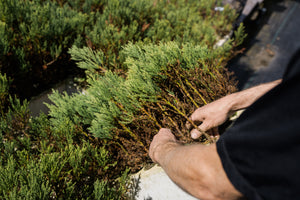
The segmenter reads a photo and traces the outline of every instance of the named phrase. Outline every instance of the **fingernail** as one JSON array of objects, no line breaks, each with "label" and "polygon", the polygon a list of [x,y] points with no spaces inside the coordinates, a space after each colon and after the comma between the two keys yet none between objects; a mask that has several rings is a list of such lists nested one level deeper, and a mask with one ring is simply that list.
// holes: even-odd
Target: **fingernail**
[{"label": "fingernail", "polygon": [[195,139],[199,136],[195,133],[191,133],[191,137],[194,139]]}]

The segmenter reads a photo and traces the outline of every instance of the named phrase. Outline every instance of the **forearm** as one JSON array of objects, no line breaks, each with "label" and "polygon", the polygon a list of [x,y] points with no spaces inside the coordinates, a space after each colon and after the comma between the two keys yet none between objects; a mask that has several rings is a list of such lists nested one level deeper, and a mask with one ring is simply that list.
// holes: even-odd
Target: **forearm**
[{"label": "forearm", "polygon": [[227,97],[231,99],[231,103],[230,108],[231,111],[235,111],[243,109],[248,107],[258,99],[269,91],[280,83],[281,83],[282,80],[280,79],[277,80],[272,82],[262,84],[245,90],[235,93],[232,94],[228,96]]},{"label": "forearm", "polygon": [[173,181],[182,188],[194,196],[203,200],[207,199],[237,199],[242,196],[231,184],[226,175],[222,167],[222,165],[217,153],[215,144],[207,146],[199,144],[184,146],[174,142],[169,142],[156,149],[155,156],[156,160],[162,167]]},{"label": "forearm", "polygon": [[[201,150],[195,151],[193,147],[181,146],[173,146],[173,147],[169,144],[165,149],[164,147],[164,152],[158,153],[162,156],[157,158],[159,163],[168,175],[176,184],[189,193],[198,198],[203,198],[203,196],[207,196],[208,199],[214,199],[209,197],[210,195],[204,179],[203,172],[205,167],[203,165],[203,160],[196,163],[197,158],[194,156],[201,154]],[[193,156],[189,156],[192,152]]]}]

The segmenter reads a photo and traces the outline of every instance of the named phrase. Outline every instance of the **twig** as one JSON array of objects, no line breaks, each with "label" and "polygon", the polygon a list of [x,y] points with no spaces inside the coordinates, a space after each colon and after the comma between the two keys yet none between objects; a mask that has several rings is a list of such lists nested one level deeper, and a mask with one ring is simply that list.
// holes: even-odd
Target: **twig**
[{"label": "twig", "polygon": [[193,87],[191,83],[186,79],[185,80],[185,81],[194,91],[201,99],[206,106],[207,102],[203,97],[198,91],[195,87]]},{"label": "twig", "polygon": [[193,125],[193,127],[199,131],[199,132],[205,136],[207,140],[211,143],[213,142],[209,135],[198,128],[198,126],[196,126],[192,120],[191,120],[182,112],[171,103],[167,100],[163,98],[163,101],[170,106],[179,114],[183,116],[189,123]]},{"label": "twig", "polygon": [[[117,119],[116,118],[117,123],[127,132],[129,133],[131,137],[132,137],[143,147],[146,152],[148,152],[148,150],[137,136],[136,134],[135,134],[127,127]],[[111,100],[116,106],[122,110],[122,111],[127,112],[122,105],[121,105],[117,102],[113,100]]]},{"label": "twig", "polygon": [[196,107],[200,107],[198,105],[194,100],[190,94],[186,89],[182,81],[181,76],[177,70],[176,68],[175,71],[175,72],[180,81],[180,84],[177,80],[176,82],[179,87],[183,89],[184,92]]},{"label": "twig", "polygon": [[132,137],[143,147],[146,152],[148,152],[148,150],[145,146],[137,136],[136,134],[135,134],[127,127],[119,121],[118,122],[118,123],[125,131],[129,133],[131,137]]},{"label": "twig", "polygon": [[128,150],[127,152],[124,147],[124,146],[119,143],[120,142],[113,141],[111,142],[117,145],[124,151],[127,156],[129,156]]},{"label": "twig", "polygon": [[149,113],[147,112],[145,108],[141,107],[142,110],[145,114],[146,112],[146,114],[150,119],[154,121],[156,125],[160,128],[162,128],[162,127],[158,122],[155,117],[154,117]]},{"label": "twig", "polygon": [[181,131],[178,126],[178,124],[176,124],[168,114],[164,108],[158,103],[157,104],[163,112],[168,118],[175,127],[178,133],[182,136],[184,136],[184,135]]}]

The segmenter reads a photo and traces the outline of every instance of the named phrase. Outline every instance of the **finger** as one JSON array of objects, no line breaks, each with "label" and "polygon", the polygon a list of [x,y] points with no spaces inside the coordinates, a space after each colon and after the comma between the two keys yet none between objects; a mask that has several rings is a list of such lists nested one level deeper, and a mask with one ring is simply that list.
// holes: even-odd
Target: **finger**
[{"label": "finger", "polygon": [[207,123],[206,121],[204,122],[200,125],[199,124],[198,129],[200,129],[200,131],[205,132],[212,128],[209,124],[210,123]]},{"label": "finger", "polygon": [[219,136],[219,132],[218,127],[215,127],[211,129],[212,131],[212,135],[215,136]]},{"label": "finger", "polygon": [[159,134],[172,134],[170,129],[166,128],[161,128],[158,133]]},{"label": "finger", "polygon": [[189,130],[194,127],[192,126],[191,122],[195,124],[196,125],[200,125],[200,123],[202,123],[204,119],[204,118],[201,114],[200,108],[196,109],[189,118],[189,119],[186,123],[186,128]]},{"label": "finger", "polygon": [[192,121],[200,121],[202,117],[201,112],[201,108],[196,109],[191,115],[190,118]]},{"label": "finger", "polygon": [[195,139],[199,138],[202,134],[202,133],[208,131],[211,127],[207,124],[209,123],[203,122],[199,127],[198,125],[198,129],[193,129],[191,132],[191,136],[194,140]]},{"label": "finger", "polygon": [[189,122],[188,120],[185,125],[188,130],[192,129],[194,126],[194,125],[198,126],[204,121],[204,117],[202,120],[195,120],[191,118],[189,118]]},{"label": "finger", "polygon": [[195,139],[199,138],[202,134],[199,130],[195,129],[193,129],[190,133],[192,138]]},{"label": "finger", "polygon": [[157,152],[157,148],[162,145],[166,143],[167,142],[171,141],[172,142],[176,142],[176,138],[175,137],[172,133],[170,129],[169,129],[164,128],[160,129],[158,133],[154,136],[149,148],[149,155],[153,162],[157,162],[157,161],[154,154]]},{"label": "finger", "polygon": [[166,134],[165,135],[173,137],[174,136],[171,130],[167,128],[162,128],[162,130],[161,128],[159,132],[162,132],[162,134]]}]

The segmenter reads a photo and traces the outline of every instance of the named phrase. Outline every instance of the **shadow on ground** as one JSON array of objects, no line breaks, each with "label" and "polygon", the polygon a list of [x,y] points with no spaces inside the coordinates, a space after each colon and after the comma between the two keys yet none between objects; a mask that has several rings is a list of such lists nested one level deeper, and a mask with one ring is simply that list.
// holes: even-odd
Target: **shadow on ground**
[{"label": "shadow on ground", "polygon": [[281,78],[288,63],[292,56],[300,47],[300,42],[299,38],[300,32],[300,2],[295,0],[293,1],[289,0],[281,1],[277,0],[269,1],[265,0],[263,7],[257,9],[247,18],[245,22],[248,35],[247,39],[244,44],[245,52],[233,60],[228,64],[228,68],[232,71],[234,71],[239,81],[238,85],[239,89],[247,88],[257,84],[267,82]]}]

